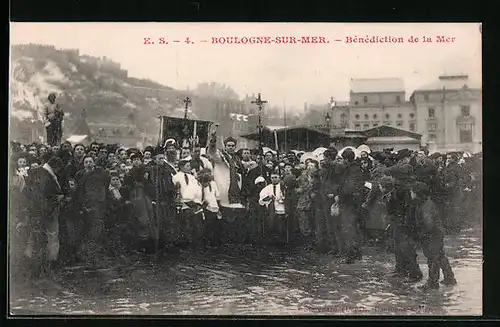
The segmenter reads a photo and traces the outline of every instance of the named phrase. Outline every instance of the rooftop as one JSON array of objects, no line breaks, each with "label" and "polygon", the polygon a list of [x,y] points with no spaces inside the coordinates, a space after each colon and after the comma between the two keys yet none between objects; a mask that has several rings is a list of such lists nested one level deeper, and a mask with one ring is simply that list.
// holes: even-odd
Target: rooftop
[{"label": "rooftop", "polygon": [[350,85],[350,89],[352,93],[363,93],[386,92],[405,92],[405,89],[403,80],[399,78],[374,78],[372,79],[351,79]]},{"label": "rooftop", "polygon": [[437,80],[429,84],[423,86],[415,90],[416,92],[421,91],[434,91],[439,90],[440,92],[444,88],[448,90],[458,90],[464,87],[465,85],[470,88],[475,89],[481,89],[481,83],[478,83],[469,79],[467,75],[446,75],[440,76]]}]

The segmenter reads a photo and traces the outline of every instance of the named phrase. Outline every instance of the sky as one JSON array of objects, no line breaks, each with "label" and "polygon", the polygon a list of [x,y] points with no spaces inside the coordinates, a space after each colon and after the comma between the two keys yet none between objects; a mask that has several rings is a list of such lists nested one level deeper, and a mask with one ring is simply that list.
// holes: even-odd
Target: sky
[{"label": "sky", "polygon": [[[414,89],[433,82],[442,74],[465,73],[480,84],[481,78],[481,34],[477,23],[259,23],[11,23],[11,44],[37,43],[54,45],[58,48],[79,49],[81,54],[108,57],[121,64],[131,77],[146,78],[178,89],[195,88],[199,82],[213,82],[224,83],[232,88],[243,98],[245,94],[262,93],[263,99],[268,100],[270,105],[280,106],[284,104],[290,109],[302,109],[305,102],[309,104],[326,104],[332,96],[337,101],[347,101],[349,97],[349,83],[351,78],[373,78],[396,77],[403,78],[408,99]],[[248,37],[267,36],[274,38],[280,36],[313,36],[324,37],[328,44],[211,44],[212,37]],[[346,43],[346,38],[355,36],[386,36],[403,37],[404,43],[376,43],[370,44]],[[438,36],[455,37],[454,42],[436,42]],[[407,42],[411,36],[420,38],[418,43]],[[431,37],[432,43],[422,43],[423,36]],[[147,36],[156,44],[143,44]],[[159,37],[164,37],[168,44],[160,44]],[[193,44],[184,43],[188,36]]]}]

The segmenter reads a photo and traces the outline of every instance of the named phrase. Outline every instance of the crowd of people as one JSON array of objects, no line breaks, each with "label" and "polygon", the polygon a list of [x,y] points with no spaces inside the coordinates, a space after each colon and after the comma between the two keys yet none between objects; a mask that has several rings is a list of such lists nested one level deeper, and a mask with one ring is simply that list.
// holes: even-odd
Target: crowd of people
[{"label": "crowd of people", "polygon": [[423,288],[438,288],[440,269],[447,284],[457,283],[443,249],[445,233],[453,233],[481,219],[481,155],[466,155],[462,153],[430,154],[426,151],[394,150],[356,152],[350,148],[339,150],[331,146],[318,156],[298,151],[280,152],[238,148],[234,138],[225,139],[223,147],[217,147],[215,132],[203,148],[195,142],[184,148],[175,139],[169,139],[163,144],[141,150],[94,142],[88,146],[66,142],[54,145],[11,143],[11,252],[11,263],[34,278],[43,274],[51,274],[61,266],[81,262],[93,267],[105,267],[108,259],[121,251],[153,254],[173,252],[188,248],[200,251],[229,244],[247,244],[287,248],[299,246],[321,253],[329,253],[342,258],[342,263],[351,264],[362,258],[364,246],[370,243],[395,253],[395,275],[413,281],[421,280],[423,276],[417,262],[416,247],[421,247],[429,265],[429,279]]}]

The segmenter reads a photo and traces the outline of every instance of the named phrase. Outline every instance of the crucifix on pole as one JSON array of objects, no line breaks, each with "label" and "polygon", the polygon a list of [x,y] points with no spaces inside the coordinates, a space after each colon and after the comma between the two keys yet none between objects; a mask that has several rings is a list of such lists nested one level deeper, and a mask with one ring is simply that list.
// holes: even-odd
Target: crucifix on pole
[{"label": "crucifix on pole", "polygon": [[185,104],[185,108],[184,119],[186,119],[187,121],[188,115],[188,106],[191,105],[191,100],[190,98],[186,96],[186,97],[183,101]]},{"label": "crucifix on pole", "polygon": [[268,102],[269,101],[263,100],[261,99],[261,95],[259,92],[256,100],[250,102],[253,104],[257,104],[257,105],[259,109],[258,118],[259,118],[258,122],[259,134],[259,150],[262,151],[262,127],[261,116],[263,105],[264,104]]}]

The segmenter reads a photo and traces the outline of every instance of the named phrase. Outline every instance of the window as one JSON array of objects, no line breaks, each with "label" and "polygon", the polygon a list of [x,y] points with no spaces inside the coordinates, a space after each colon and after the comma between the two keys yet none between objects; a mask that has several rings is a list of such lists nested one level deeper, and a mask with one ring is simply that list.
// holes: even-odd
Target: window
[{"label": "window", "polygon": [[427,94],[424,95],[424,100],[427,101],[429,101],[429,95]]},{"label": "window", "polygon": [[435,142],[436,140],[436,135],[434,134],[429,134],[429,138],[428,136],[429,141]]},{"label": "window", "polygon": [[470,116],[470,107],[468,106],[461,106],[461,114],[463,117],[467,117]]},{"label": "window", "polygon": [[356,114],[355,117],[357,119],[359,119],[360,118],[359,114]]},{"label": "window", "polygon": [[435,132],[437,128],[437,125],[434,123],[432,123],[428,125],[428,131],[431,132]]},{"label": "window", "polygon": [[365,119],[369,119],[369,115],[367,114],[365,114],[364,117]]},{"label": "window", "polygon": [[400,120],[402,118],[402,114],[399,113],[397,116]]},{"label": "window", "polygon": [[412,118],[412,120],[415,116],[415,114],[414,113],[410,113],[410,118]]},{"label": "window", "polygon": [[386,114],[385,117],[386,119],[390,119],[390,115],[388,114]]},{"label": "window", "polygon": [[363,127],[363,129],[368,129],[369,128],[369,124],[364,124]]},{"label": "window", "polygon": [[389,121],[385,121],[384,120],[383,125],[390,126],[391,124],[391,122]]},{"label": "window", "polygon": [[377,127],[380,125],[378,123],[374,123],[373,126],[373,127]]},{"label": "window", "polygon": [[356,124],[354,125],[356,130],[358,130],[362,127],[361,126],[360,124]]},{"label": "window", "polygon": [[409,126],[410,131],[415,131],[415,124],[414,123],[410,123]]},{"label": "window", "polygon": [[396,96],[396,102],[399,103],[401,102],[401,100],[400,96]]},{"label": "window", "polygon": [[355,105],[358,105],[360,103],[357,101],[355,101]]},{"label": "window", "polygon": [[366,96],[365,95],[363,99],[364,103],[368,103],[368,97]]},{"label": "window", "polygon": [[472,124],[461,124],[459,125],[460,137],[460,143],[471,143],[472,141]]},{"label": "window", "polygon": [[374,114],[373,117],[373,119],[377,119],[377,114]]},{"label": "window", "polygon": [[343,113],[340,115],[341,121],[342,126],[345,126],[347,123],[347,115],[344,113]]},{"label": "window", "polygon": [[403,128],[403,123],[401,122],[397,122],[396,126],[401,128],[402,126]]},{"label": "window", "polygon": [[435,108],[429,108],[428,111],[428,117],[431,118],[435,118]]}]

